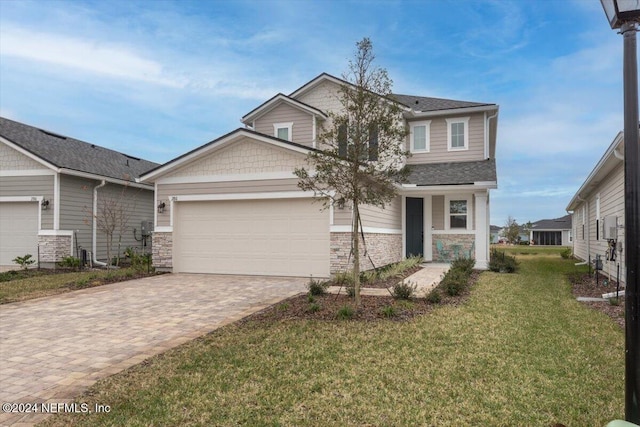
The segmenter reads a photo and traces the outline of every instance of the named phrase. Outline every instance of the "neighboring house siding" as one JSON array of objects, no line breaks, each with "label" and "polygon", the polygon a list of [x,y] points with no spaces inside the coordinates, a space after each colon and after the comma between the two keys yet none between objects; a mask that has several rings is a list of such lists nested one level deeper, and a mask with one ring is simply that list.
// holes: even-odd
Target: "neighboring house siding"
[{"label": "neighboring house siding", "polygon": [[396,197],[393,201],[388,204],[385,209],[381,209],[375,206],[367,205],[360,206],[360,212],[363,226],[395,230],[401,230],[401,197]]},{"label": "neighboring house siding", "polygon": [[36,197],[41,196],[45,199],[50,201],[49,209],[42,211],[41,218],[41,226],[43,230],[49,229],[53,229],[54,195],[54,175],[39,175],[37,176],[4,176],[0,178],[0,197],[23,197],[27,196]]},{"label": "neighboring house siding", "polygon": [[305,145],[311,147],[313,143],[313,117],[310,113],[305,112],[286,104],[281,104],[265,114],[255,121],[255,131],[275,137],[273,123],[286,123],[293,122],[291,141],[296,143]]},{"label": "neighboring house siding", "polygon": [[254,141],[247,138],[243,141],[223,148],[205,157],[184,166],[167,176],[168,178],[242,174],[254,174],[266,172],[291,172],[297,167],[305,165],[305,155],[300,153],[293,153],[285,149]]},{"label": "neighboring house siding", "polygon": [[3,143],[0,143],[0,170],[29,170],[46,169],[43,165],[17,151]]},{"label": "neighboring house siding", "polygon": [[[76,232],[77,245],[88,251],[92,251],[93,203],[93,190],[101,181],[63,175],[60,180],[61,204],[60,229],[65,230],[72,230]],[[153,221],[153,191],[131,187],[127,187],[123,194],[124,186],[108,183],[104,187],[98,188],[98,212],[100,212],[104,199],[119,200],[122,196],[126,201],[123,206],[127,206],[128,217],[126,230],[123,234],[120,249],[121,254],[128,246],[142,250],[142,242],[138,242],[134,237],[133,229],[136,228],[138,240],[140,237],[140,226],[142,220]],[[97,259],[103,261],[107,259],[105,234],[97,229]],[[112,255],[117,255],[118,239],[117,233],[114,237]],[[75,255],[76,250],[74,246],[73,250]],[[150,245],[150,238],[147,243]]]},{"label": "neighboring house siding", "polygon": [[[447,116],[447,118],[470,117],[469,124],[469,136],[468,149],[459,151],[448,151],[448,127],[445,117],[431,119],[430,132],[429,152],[425,153],[415,153],[407,159],[407,164],[439,163],[484,160],[484,114],[473,114],[464,116]],[[410,149],[410,142],[411,134],[407,138],[407,143],[406,148]]]}]

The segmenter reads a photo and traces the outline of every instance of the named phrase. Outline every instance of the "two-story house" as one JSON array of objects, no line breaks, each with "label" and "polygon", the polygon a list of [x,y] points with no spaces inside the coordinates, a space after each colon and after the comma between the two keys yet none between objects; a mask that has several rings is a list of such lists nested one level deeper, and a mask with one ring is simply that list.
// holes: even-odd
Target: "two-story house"
[{"label": "two-story house", "polygon": [[[347,205],[333,205],[322,211],[322,203],[314,203],[314,193],[300,191],[293,169],[306,165],[306,156],[312,150],[320,149],[317,136],[322,126],[331,126],[328,112],[341,110],[338,88],[349,83],[327,74],[322,74],[288,95],[278,94],[242,117],[244,126],[144,174],[140,181],[155,185],[157,211],[153,239],[154,263],[157,268],[185,272],[325,277],[350,267],[352,209]],[[400,141],[413,155],[406,160],[412,169],[408,182],[398,185],[399,196],[384,208],[362,206],[360,210],[368,254],[361,255],[364,269],[390,264],[412,254],[424,256],[426,261],[449,261],[457,257],[474,257],[478,268],[487,268],[489,247],[489,191],[497,186],[495,155],[498,105],[405,95],[393,95],[403,110],[403,118],[409,131],[405,141]]]}]

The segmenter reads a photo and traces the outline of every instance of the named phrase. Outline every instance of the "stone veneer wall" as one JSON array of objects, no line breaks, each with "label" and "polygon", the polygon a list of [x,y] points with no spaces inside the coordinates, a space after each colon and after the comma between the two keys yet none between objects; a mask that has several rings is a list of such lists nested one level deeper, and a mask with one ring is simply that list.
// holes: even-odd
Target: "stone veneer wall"
[{"label": "stone veneer wall", "polygon": [[[432,252],[434,261],[449,262],[454,260],[456,256],[467,258],[471,251],[471,258],[475,258],[475,234],[433,234],[432,236]],[[444,249],[443,254],[438,253],[437,244],[438,241],[442,242]],[[452,246],[454,245],[459,245],[456,247]]]},{"label": "stone veneer wall", "polygon": [[[44,264],[48,267],[55,267],[55,264],[64,258],[72,255],[72,236],[68,235],[38,235],[39,257],[40,265]],[[33,254],[35,259],[35,254]]]},{"label": "stone veneer wall", "polygon": [[[397,234],[365,233],[366,242],[368,254],[377,268],[391,263],[398,262],[402,259],[402,234]],[[353,259],[348,263],[351,246],[351,233],[336,232],[330,234],[330,273],[334,273],[350,269],[352,265]],[[360,267],[362,271],[373,269],[374,267],[369,259],[364,253],[362,238],[360,240]]]},{"label": "stone veneer wall", "polygon": [[154,268],[161,270],[172,270],[172,253],[173,241],[171,232],[153,232],[152,237],[152,259]]}]

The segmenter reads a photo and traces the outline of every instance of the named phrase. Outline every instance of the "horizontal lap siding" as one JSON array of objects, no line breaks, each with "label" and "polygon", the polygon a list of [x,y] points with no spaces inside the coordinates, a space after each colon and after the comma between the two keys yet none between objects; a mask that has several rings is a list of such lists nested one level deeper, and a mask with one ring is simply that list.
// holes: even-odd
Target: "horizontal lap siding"
[{"label": "horizontal lap siding", "polygon": [[435,230],[444,230],[445,225],[444,220],[444,196],[432,196],[432,225]]},{"label": "horizontal lap siding", "polygon": [[308,146],[312,146],[313,138],[313,116],[309,113],[305,112],[286,104],[282,104],[260,117],[255,123],[255,131],[268,135],[275,136],[273,123],[286,123],[293,122],[292,135],[292,142]]},{"label": "horizontal lap siding", "polygon": [[[474,115],[450,116],[446,118],[466,117],[470,117],[469,124],[469,149],[461,151],[448,151],[448,134],[447,123],[444,117],[440,117],[431,119],[430,132],[430,151],[427,153],[415,153],[407,159],[407,164],[437,163],[484,160],[484,114],[472,114]],[[410,144],[409,137],[407,137],[407,149],[410,149]]]},{"label": "horizontal lap siding", "polygon": [[376,206],[366,205],[360,206],[360,211],[363,227],[370,227],[400,230],[401,228],[401,198],[397,196],[394,200],[387,204],[384,210]]},{"label": "horizontal lap siding", "polygon": [[49,208],[42,211],[42,229],[53,229],[54,197],[54,175],[43,175],[41,176],[5,176],[0,178],[0,197],[38,197],[40,196],[49,201]]}]

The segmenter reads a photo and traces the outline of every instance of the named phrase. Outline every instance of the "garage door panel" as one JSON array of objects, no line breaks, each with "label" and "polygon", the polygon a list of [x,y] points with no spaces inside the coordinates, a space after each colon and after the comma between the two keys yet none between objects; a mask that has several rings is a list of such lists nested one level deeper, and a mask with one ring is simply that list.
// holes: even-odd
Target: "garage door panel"
[{"label": "garage door panel", "polygon": [[231,274],[258,274],[292,276],[329,276],[329,220],[327,211],[322,212],[308,199],[278,199],[274,200],[183,202],[177,204],[174,222],[174,271]]},{"label": "garage door panel", "polygon": [[0,204],[0,265],[10,266],[15,265],[12,260],[16,257],[31,254],[35,260],[37,258],[38,230],[38,211],[39,207],[38,203],[28,202],[4,202]]}]

